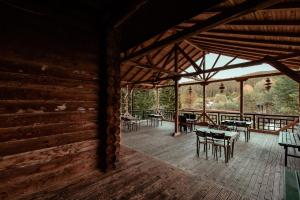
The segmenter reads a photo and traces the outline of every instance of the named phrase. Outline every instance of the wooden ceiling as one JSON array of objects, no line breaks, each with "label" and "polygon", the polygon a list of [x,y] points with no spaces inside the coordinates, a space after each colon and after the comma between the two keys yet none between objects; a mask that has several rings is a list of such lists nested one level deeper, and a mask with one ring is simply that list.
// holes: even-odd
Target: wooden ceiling
[{"label": "wooden ceiling", "polygon": [[[184,51],[178,51],[178,72],[184,72],[193,63],[189,58],[196,61],[204,55],[204,52],[209,52],[241,58],[249,60],[258,60],[268,56],[276,56],[300,52],[300,1],[296,0],[272,1],[257,1],[252,5],[248,2],[244,0],[226,0],[219,4],[199,13],[195,16],[176,25],[169,29],[134,47],[123,53],[123,60],[121,68],[121,76],[122,84],[135,83],[147,83],[155,80],[159,80],[176,74],[174,63],[174,44],[178,44],[179,48]],[[281,61],[283,64],[294,70],[299,70],[300,57],[292,57]],[[168,80],[154,82],[157,84],[165,84],[169,82]]]}]

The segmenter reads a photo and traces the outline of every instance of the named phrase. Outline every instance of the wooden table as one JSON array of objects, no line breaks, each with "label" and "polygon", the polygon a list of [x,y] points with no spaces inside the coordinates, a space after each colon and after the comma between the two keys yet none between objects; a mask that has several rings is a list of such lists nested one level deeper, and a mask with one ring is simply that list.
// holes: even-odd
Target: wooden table
[{"label": "wooden table", "polygon": [[291,154],[288,154],[288,148],[297,148],[299,152],[300,150],[300,135],[296,133],[286,132],[280,132],[279,137],[278,143],[279,145],[284,147],[285,151],[285,166],[287,166],[287,158],[288,156],[298,158],[300,158],[300,156],[295,155]]},{"label": "wooden table", "polygon": [[[219,134],[224,133],[225,135],[225,139],[229,140],[231,143],[232,144],[231,157],[233,157],[234,147],[235,140],[237,139],[238,135],[238,133],[234,131],[228,131],[213,129],[208,128],[204,127],[202,128],[200,128],[196,129],[196,130],[208,133],[208,134],[211,133],[215,133]],[[229,159],[229,156],[228,157]]]},{"label": "wooden table", "polygon": [[140,120],[138,118],[132,117],[121,117],[121,120],[124,121],[125,124],[124,124],[126,128],[130,131],[135,130],[137,131],[140,127]]},{"label": "wooden table", "polygon": [[150,114],[148,115],[150,119],[150,125],[153,126],[151,125],[155,126],[159,126],[159,120],[161,120],[161,126],[162,124],[162,117],[164,117],[160,114]]},{"label": "wooden table", "polygon": [[[250,138],[250,128],[252,124],[252,121],[248,121],[234,120],[224,120],[220,123],[224,125],[235,126],[236,128],[239,127],[245,127],[246,129],[246,133],[245,138],[246,142],[248,142]],[[245,124],[245,126],[240,126],[240,124]]]}]

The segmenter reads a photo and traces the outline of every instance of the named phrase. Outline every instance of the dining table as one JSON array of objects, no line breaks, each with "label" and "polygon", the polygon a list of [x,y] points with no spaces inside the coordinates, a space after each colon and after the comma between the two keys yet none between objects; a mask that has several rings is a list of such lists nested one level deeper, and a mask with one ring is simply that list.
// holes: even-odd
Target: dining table
[{"label": "dining table", "polygon": [[[231,149],[231,157],[233,157],[234,153],[234,148],[235,142],[237,139],[239,135],[239,133],[235,131],[228,131],[216,129],[212,129],[207,127],[200,127],[202,128],[198,128],[194,131],[196,132],[197,131],[207,132],[205,133],[209,134],[213,133],[220,134],[224,133],[225,135],[225,139],[229,141],[227,144],[228,146],[226,147],[229,147],[229,145],[230,142],[231,144],[232,148]],[[227,157],[230,158],[230,156]]]},{"label": "dining table", "polygon": [[222,125],[231,126],[235,127],[236,131],[238,128],[239,127],[246,128],[246,132],[245,139],[247,143],[250,139],[250,128],[253,122],[252,121],[236,120],[224,120],[222,121],[221,122]]},{"label": "dining table", "polygon": [[159,121],[161,121],[161,126],[162,124],[162,120],[163,116],[161,114],[157,114],[153,113],[154,114],[149,114],[148,116],[150,119],[150,126],[159,126]]}]

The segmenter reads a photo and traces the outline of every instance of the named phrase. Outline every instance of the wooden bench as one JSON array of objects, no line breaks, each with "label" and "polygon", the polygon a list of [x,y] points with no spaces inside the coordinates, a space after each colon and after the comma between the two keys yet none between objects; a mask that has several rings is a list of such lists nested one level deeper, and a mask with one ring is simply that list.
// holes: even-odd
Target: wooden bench
[{"label": "wooden bench", "polygon": [[300,172],[296,172],[296,171],[285,168],[285,189],[284,193],[285,197],[285,200],[300,200]]},{"label": "wooden bench", "polygon": [[279,139],[278,143],[279,145],[284,147],[285,151],[285,166],[287,166],[287,158],[288,156],[298,158],[300,158],[300,156],[295,155],[293,154],[289,154],[288,152],[288,148],[291,148],[298,149],[299,153],[300,151],[300,135],[295,133],[287,132],[280,132],[279,135]]}]

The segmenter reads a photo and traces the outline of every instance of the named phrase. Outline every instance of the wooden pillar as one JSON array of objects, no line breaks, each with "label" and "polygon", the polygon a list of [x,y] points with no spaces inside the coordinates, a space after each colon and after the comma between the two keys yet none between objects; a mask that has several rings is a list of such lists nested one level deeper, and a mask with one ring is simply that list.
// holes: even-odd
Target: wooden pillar
[{"label": "wooden pillar", "polygon": [[156,112],[159,113],[160,111],[160,102],[159,89],[160,88],[156,87]]},{"label": "wooden pillar", "polygon": [[299,88],[298,99],[298,111],[299,113],[298,114],[299,118],[298,122],[300,126],[300,83],[297,84],[299,84]]},{"label": "wooden pillar", "polygon": [[243,120],[244,116],[244,98],[243,89],[243,85],[244,81],[242,80],[240,80],[240,120]]},{"label": "wooden pillar", "polygon": [[179,117],[178,119],[179,113],[179,101],[178,94],[179,94],[178,92],[179,88],[178,79],[176,79],[175,82],[174,86],[175,88],[175,114],[174,118],[175,116],[174,120],[175,124],[174,122],[175,125],[174,130],[174,136],[180,135],[179,128]]},{"label": "wooden pillar", "polygon": [[133,116],[134,105],[133,107],[134,103],[134,88],[132,88],[130,93],[131,95],[131,112],[130,112]]},{"label": "wooden pillar", "polygon": [[203,120],[201,121],[205,123],[206,119],[206,83],[204,83],[202,84],[203,88],[202,86],[203,90],[203,104],[202,115],[203,119],[202,117]]},{"label": "wooden pillar", "polygon": [[[178,93],[179,85],[179,80],[177,76],[174,80],[175,84],[174,83],[175,95],[175,111],[174,122],[175,127],[174,128],[174,132],[173,136],[177,136],[180,135],[179,128],[179,101],[178,97],[179,91]],[[178,53],[176,48],[175,47],[174,54],[175,54],[174,57],[175,71],[177,75],[178,72]]]},{"label": "wooden pillar", "polygon": [[99,69],[98,74],[99,78],[98,101],[98,109],[97,124],[98,130],[97,130],[99,141],[98,147],[97,151],[98,167],[104,171],[116,168],[116,162],[118,161],[120,145],[120,82],[120,55],[119,42],[120,34],[113,29],[108,27],[102,29],[107,31],[101,31],[99,37],[101,45],[101,48],[99,48]]}]

